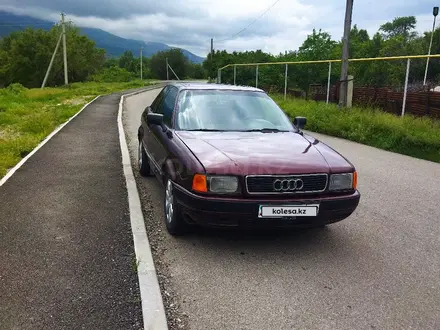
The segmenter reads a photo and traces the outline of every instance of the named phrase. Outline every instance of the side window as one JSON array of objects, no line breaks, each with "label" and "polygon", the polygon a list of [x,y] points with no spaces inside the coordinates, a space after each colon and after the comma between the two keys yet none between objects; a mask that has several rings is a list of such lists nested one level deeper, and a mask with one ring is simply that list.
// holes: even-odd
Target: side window
[{"label": "side window", "polygon": [[159,113],[163,113],[159,111],[161,111],[161,107],[163,103],[164,95],[168,92],[169,88],[169,86],[167,86],[162,89],[162,90],[158,95],[151,105],[151,108],[152,112]]},{"label": "side window", "polygon": [[165,96],[163,105],[164,123],[169,127],[173,126],[172,125],[172,116],[178,92],[178,89],[175,87],[171,87],[169,91]]}]

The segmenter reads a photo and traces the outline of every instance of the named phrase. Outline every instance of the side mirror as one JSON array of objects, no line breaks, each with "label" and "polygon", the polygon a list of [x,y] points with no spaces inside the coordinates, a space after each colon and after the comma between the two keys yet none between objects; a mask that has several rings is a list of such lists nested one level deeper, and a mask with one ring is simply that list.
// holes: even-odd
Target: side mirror
[{"label": "side mirror", "polygon": [[147,106],[144,110],[145,112],[149,113],[151,110],[151,106]]},{"label": "side mirror", "polygon": [[307,122],[306,118],[305,117],[301,117],[297,116],[296,118],[295,116],[293,123],[297,128],[302,129],[304,128]]},{"label": "side mirror", "polygon": [[154,113],[148,113],[147,116],[147,124],[152,125],[157,125],[162,126],[163,122],[163,116],[162,114]]}]

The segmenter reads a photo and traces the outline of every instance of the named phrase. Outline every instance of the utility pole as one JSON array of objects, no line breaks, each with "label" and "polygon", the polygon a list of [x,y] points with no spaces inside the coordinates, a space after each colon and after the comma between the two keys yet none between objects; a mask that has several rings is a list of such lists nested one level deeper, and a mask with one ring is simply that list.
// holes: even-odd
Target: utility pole
[{"label": "utility pole", "polygon": [[143,48],[141,45],[140,50],[140,79],[143,80],[143,59],[142,52]]},{"label": "utility pole", "polygon": [[209,79],[212,77],[210,77],[213,72],[214,63],[213,62],[213,38],[211,38],[211,42],[210,55],[211,59],[210,64],[211,62],[210,68],[211,66],[210,70]]},{"label": "utility pole", "polygon": [[349,48],[349,39],[351,28],[352,15],[353,5],[353,0],[346,0],[346,6],[345,19],[344,30],[343,43],[341,72],[340,81],[340,88],[339,107],[347,107],[347,90],[348,84],[347,80],[348,70]]},{"label": "utility pole", "polygon": [[[434,32],[435,32],[436,16],[438,15],[439,7],[433,7],[433,17],[434,15],[432,31],[430,41],[428,53],[428,56],[431,54],[431,50]],[[427,75],[429,63],[429,59],[431,58],[427,57],[425,70],[424,79],[423,85],[425,86],[426,84]]]},{"label": "utility pole", "polygon": [[168,62],[168,58],[166,58],[166,68],[167,82],[169,79],[169,75],[168,66],[169,68]]},{"label": "utility pole", "polygon": [[211,57],[211,61],[213,58],[213,38],[211,38],[211,52],[210,50]]},{"label": "utility pole", "polygon": [[62,32],[63,38],[63,50],[64,68],[64,75],[65,85],[69,84],[68,83],[68,78],[67,59],[66,38],[65,22],[64,17],[65,17],[64,13],[61,13]]},{"label": "utility pole", "polygon": [[41,88],[44,88],[46,84],[49,74],[51,69],[57,52],[62,38],[63,34],[60,34],[60,35],[57,42],[56,46],[51,58],[47,71],[44,78],[43,82],[41,86]]}]

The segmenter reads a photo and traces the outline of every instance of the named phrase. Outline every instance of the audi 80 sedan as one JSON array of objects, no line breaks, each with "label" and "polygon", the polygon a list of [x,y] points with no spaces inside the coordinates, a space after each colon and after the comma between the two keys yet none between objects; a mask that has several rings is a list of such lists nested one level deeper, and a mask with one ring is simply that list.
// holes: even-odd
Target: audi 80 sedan
[{"label": "audi 80 sedan", "polygon": [[173,235],[183,234],[194,224],[212,227],[219,226],[227,227],[238,226],[251,227],[265,225],[273,226],[318,227],[343,220],[350,216],[358,206],[360,194],[357,188],[357,173],[352,163],[339,153],[324,143],[303,132],[307,119],[303,117],[295,117],[292,122],[281,108],[261,89],[249,87],[215,84],[175,82],[165,86],[151,104],[143,111],[138,132],[139,147],[138,164],[141,176],[157,176],[164,188],[164,219],[168,232]]}]

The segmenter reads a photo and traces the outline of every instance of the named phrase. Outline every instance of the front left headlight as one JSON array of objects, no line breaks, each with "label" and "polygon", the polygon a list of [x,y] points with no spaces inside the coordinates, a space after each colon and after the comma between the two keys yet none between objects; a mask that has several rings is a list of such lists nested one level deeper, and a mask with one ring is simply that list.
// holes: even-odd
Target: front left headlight
[{"label": "front left headlight", "polygon": [[356,172],[352,172],[354,173],[346,173],[332,174],[330,177],[329,190],[332,191],[350,190],[356,188],[357,180],[357,176]]}]

